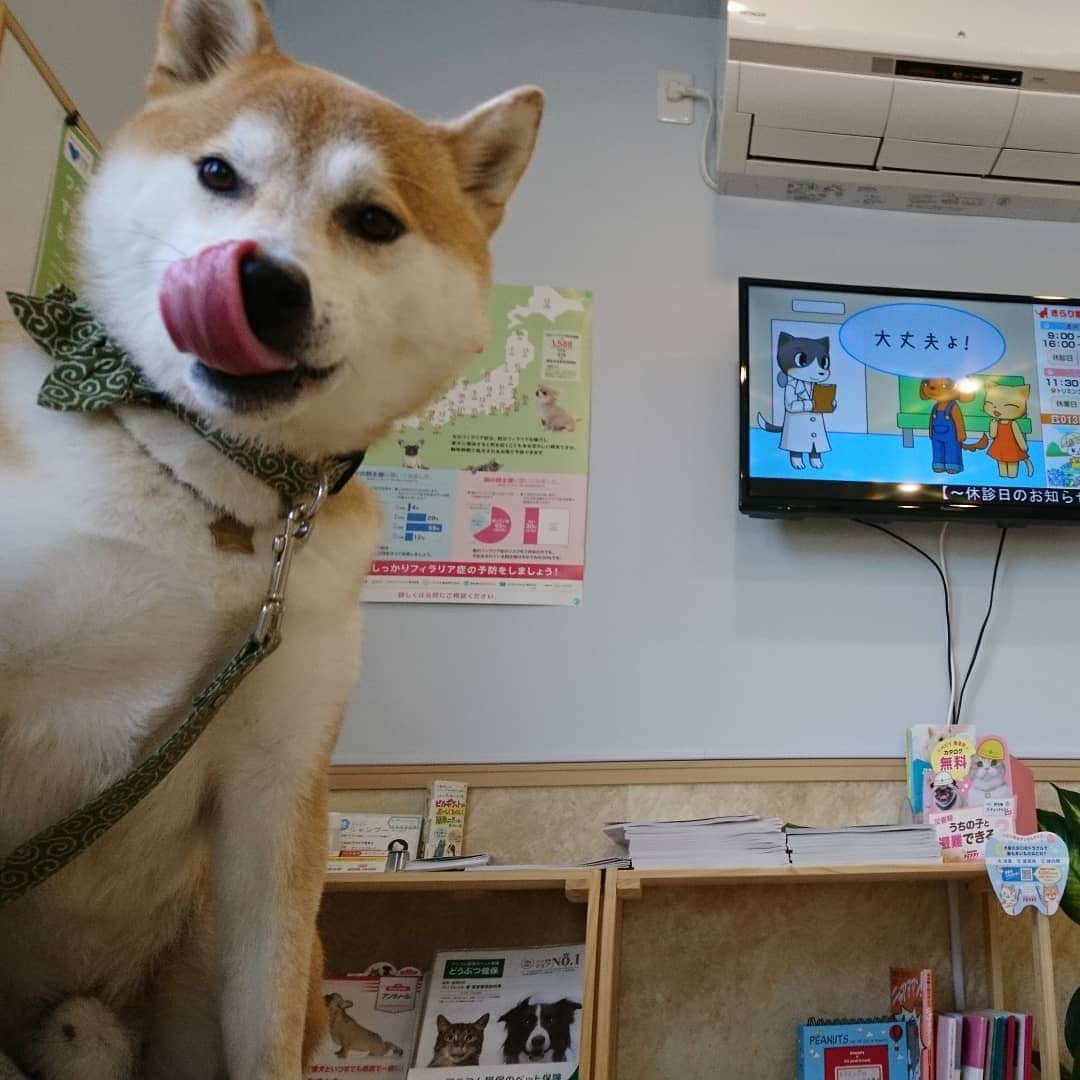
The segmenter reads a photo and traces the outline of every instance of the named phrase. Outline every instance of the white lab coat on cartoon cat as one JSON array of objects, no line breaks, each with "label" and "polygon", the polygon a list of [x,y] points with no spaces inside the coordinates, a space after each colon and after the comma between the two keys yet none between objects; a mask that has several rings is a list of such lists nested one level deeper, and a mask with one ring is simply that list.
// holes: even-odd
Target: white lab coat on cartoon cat
[{"label": "white lab coat on cartoon cat", "polygon": [[794,453],[806,453],[821,454],[831,450],[822,414],[813,411],[813,383],[788,376],[784,391],[784,404],[785,410],[780,445],[780,449]]}]

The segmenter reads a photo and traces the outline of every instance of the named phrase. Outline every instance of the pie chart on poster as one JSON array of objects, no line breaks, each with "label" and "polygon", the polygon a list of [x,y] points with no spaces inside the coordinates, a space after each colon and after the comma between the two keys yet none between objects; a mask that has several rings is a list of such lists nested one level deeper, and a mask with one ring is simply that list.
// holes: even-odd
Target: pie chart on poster
[{"label": "pie chart on poster", "polygon": [[475,513],[472,520],[473,535],[476,540],[483,543],[494,544],[506,539],[510,532],[511,526],[511,516],[507,511],[497,506],[491,506],[490,512],[482,511]]}]

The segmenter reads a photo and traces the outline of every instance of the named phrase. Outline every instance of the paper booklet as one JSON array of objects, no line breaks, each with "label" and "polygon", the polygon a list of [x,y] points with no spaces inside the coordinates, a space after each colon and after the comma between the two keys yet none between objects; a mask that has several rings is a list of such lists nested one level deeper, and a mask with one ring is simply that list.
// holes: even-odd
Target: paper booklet
[{"label": "paper booklet", "polygon": [[360,1073],[373,1078],[405,1076],[413,1056],[421,1008],[423,976],[417,968],[396,968],[390,964],[378,962],[361,974],[324,979],[323,992],[329,1020],[329,1029],[305,1072],[305,1080],[327,1080],[331,1078],[353,1078]]},{"label": "paper booklet", "polygon": [[470,950],[440,953],[434,961],[410,1080],[482,1080],[495,1074],[509,1080],[573,1080],[577,1073],[584,994],[585,947],[578,945],[509,950]]}]

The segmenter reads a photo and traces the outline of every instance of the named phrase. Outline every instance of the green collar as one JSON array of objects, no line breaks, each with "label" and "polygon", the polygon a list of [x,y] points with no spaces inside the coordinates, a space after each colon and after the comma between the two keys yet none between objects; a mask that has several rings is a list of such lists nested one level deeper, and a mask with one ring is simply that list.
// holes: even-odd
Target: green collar
[{"label": "green collar", "polygon": [[113,342],[87,306],[68,288],[60,284],[40,298],[7,292],[8,299],[15,316],[35,343],[52,358],[55,364],[39,391],[38,405],[62,411],[96,412],[127,404],[144,404],[168,409],[234,463],[279,493],[288,505],[312,494],[325,476],[332,492],[340,489],[363,461],[363,451],[348,457],[335,457],[316,463],[213,429],[205,418],[165,397],[151,386],[119,345]]}]

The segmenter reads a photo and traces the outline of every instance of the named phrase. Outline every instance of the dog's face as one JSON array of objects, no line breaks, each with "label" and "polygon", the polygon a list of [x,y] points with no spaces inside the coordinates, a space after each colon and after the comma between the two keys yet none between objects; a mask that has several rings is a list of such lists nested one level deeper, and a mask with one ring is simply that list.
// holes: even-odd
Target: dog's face
[{"label": "dog's face", "polygon": [[324,996],[323,1000],[329,1011],[334,1012],[343,1012],[352,1006],[353,1002],[346,999],[339,993],[334,992]]},{"label": "dog's face", "polygon": [[947,810],[952,808],[958,800],[958,790],[952,778],[947,774],[941,774],[933,780],[932,789],[935,806],[938,810]]},{"label": "dog's face", "polygon": [[505,1047],[509,1053],[523,1054],[533,1061],[541,1061],[554,1050],[564,1051],[570,1046],[572,1025],[576,1011],[581,1008],[580,1004],[563,999],[551,1004],[533,1004],[528,997],[499,1018],[506,1028]]},{"label": "dog's face", "polygon": [[543,384],[539,384],[535,392],[535,397],[541,405],[553,405],[557,403],[559,396],[559,391]]},{"label": "dog's face", "polygon": [[527,87],[496,99],[453,124],[430,124],[338,76],[301,65],[278,53],[260,0],[166,0],[147,104],[116,135],[84,203],[82,230],[83,292],[114,335],[159,390],[229,430],[312,456],[361,448],[440,389],[484,343],[490,270],[487,243],[531,155],[542,107],[541,92]]},{"label": "dog's face", "polygon": [[399,439],[399,445],[403,452],[404,457],[409,458],[414,458],[419,457],[423,444],[423,440],[408,441]]}]

